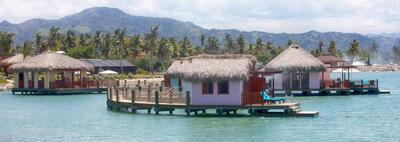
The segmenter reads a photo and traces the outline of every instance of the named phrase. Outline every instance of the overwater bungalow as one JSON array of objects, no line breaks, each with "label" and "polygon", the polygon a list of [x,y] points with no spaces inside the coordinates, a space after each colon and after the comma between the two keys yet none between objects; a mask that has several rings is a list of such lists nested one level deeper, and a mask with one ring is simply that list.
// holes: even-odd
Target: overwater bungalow
[{"label": "overwater bungalow", "polygon": [[29,94],[57,94],[86,93],[99,92],[106,89],[99,88],[99,84],[95,81],[88,78],[87,73],[94,70],[93,66],[91,65],[73,58],[66,55],[53,52],[45,52],[41,54],[12,65],[9,67],[9,71],[13,73],[14,79],[14,86],[11,91],[14,93]]},{"label": "overwater bungalow", "polygon": [[249,80],[252,72],[255,72],[255,68],[256,60],[254,56],[248,55],[200,55],[191,57],[184,58],[174,61],[168,69],[167,73],[171,78],[171,85],[177,88],[181,87],[183,91],[190,91],[192,96],[192,100],[191,104],[196,105],[242,105],[242,94],[247,91],[245,89],[246,80]]},{"label": "overwater bungalow", "polygon": [[4,59],[0,61],[0,65],[2,68],[4,72],[9,73],[8,71],[8,67],[12,65],[23,61],[24,59],[24,55],[22,54],[18,54],[13,56],[12,56]]},{"label": "overwater bungalow", "polygon": [[326,71],[326,68],[323,62],[322,62],[313,56],[298,45],[297,44],[293,44],[263,67],[265,71],[282,71],[282,73],[275,74],[273,75],[274,79],[274,86],[275,90],[297,90],[316,89],[320,89],[320,84],[321,78],[320,73]]},{"label": "overwater bungalow", "polygon": [[[283,71],[280,73],[273,75],[274,79],[274,91],[283,92],[286,94],[293,94],[293,92],[300,92],[300,95],[313,95],[311,91],[317,91],[316,95],[337,95],[360,94],[375,94],[379,92],[378,85],[378,80],[365,80],[361,79],[357,80],[350,80],[350,69],[354,67],[348,64],[343,60],[331,55],[323,55],[317,58],[313,56],[298,45],[297,44],[293,44],[263,67],[267,71]],[[335,79],[331,79],[332,73],[334,69],[341,69],[342,71],[339,78]]]}]

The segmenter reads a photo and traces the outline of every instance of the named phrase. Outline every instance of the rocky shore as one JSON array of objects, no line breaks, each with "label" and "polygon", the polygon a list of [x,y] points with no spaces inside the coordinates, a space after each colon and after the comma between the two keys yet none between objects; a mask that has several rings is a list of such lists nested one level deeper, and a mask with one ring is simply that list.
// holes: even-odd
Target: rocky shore
[{"label": "rocky shore", "polygon": [[400,71],[400,64],[378,64],[380,65],[375,65],[369,66],[365,65],[361,66],[356,66],[356,68],[354,68],[362,72],[381,72],[396,71]]}]

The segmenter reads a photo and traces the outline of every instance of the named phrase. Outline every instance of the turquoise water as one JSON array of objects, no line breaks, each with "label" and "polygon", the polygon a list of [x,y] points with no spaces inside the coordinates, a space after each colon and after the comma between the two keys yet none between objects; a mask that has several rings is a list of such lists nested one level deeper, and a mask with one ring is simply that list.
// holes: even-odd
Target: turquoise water
[{"label": "turquoise water", "polygon": [[392,94],[386,95],[311,97],[299,97],[291,99],[300,102],[303,110],[315,110],[320,111],[320,116],[316,118],[273,118],[251,117],[186,117],[182,115],[162,115],[158,116],[143,114],[119,113],[107,110],[105,101],[106,95],[80,95],[58,96],[20,96],[10,95],[6,92],[0,92],[0,142],[17,141],[47,141],[51,142],[64,141],[182,141],[230,141],[353,141],[400,141],[400,82],[400,73],[395,71],[390,73],[360,73],[352,76],[373,79],[380,78],[380,85],[382,89],[391,90]]}]

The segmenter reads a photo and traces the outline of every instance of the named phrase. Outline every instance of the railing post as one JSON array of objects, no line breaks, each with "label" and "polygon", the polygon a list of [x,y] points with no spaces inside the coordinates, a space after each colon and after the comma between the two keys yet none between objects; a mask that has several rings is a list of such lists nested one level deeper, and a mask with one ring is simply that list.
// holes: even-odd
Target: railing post
[{"label": "railing post", "polygon": [[154,110],[156,115],[160,114],[159,113],[159,92],[157,91],[155,91],[155,106]]},{"label": "railing post", "polygon": [[187,116],[190,116],[190,99],[191,101],[190,96],[190,91],[186,91],[186,109],[185,109]]},{"label": "railing post", "polygon": [[359,84],[361,84],[361,88],[364,88],[364,84],[363,79],[361,79],[361,83]]},{"label": "railing post", "polygon": [[135,96],[136,98],[135,94],[135,90],[133,88],[131,91],[131,109],[132,113],[136,112],[135,101]]}]

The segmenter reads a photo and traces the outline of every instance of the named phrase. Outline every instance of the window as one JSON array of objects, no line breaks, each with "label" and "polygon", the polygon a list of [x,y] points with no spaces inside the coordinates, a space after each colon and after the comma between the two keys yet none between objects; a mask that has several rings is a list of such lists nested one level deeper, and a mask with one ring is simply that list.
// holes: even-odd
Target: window
[{"label": "window", "polygon": [[213,86],[213,82],[209,81],[205,82],[203,82],[202,85],[202,94],[213,94],[213,89],[214,91]]},{"label": "window", "polygon": [[218,82],[218,94],[229,94],[229,82],[227,81],[222,81]]}]

